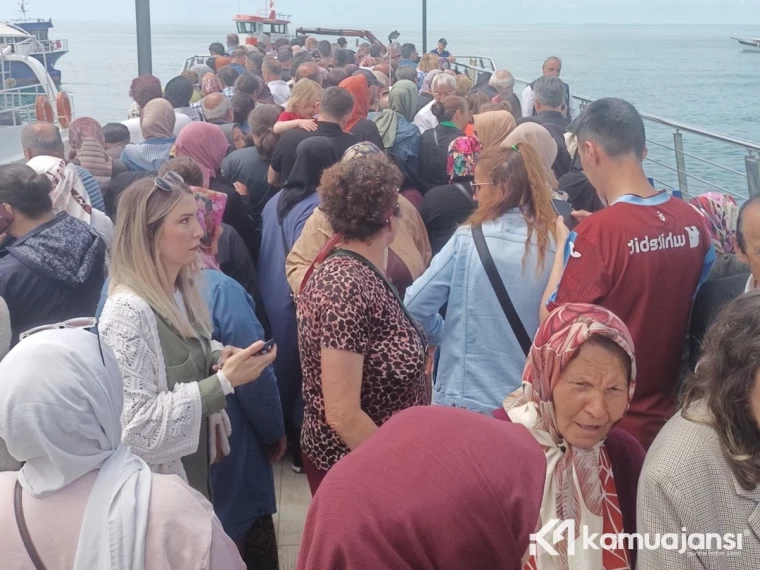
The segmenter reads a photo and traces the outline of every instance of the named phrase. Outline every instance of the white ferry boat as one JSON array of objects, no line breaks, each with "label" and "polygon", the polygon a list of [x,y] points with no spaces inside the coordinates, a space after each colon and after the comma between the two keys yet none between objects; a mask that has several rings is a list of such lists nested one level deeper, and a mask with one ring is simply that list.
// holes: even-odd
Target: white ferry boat
[{"label": "white ferry boat", "polygon": [[744,51],[760,51],[760,38],[743,39],[738,37],[731,37],[738,42]]}]

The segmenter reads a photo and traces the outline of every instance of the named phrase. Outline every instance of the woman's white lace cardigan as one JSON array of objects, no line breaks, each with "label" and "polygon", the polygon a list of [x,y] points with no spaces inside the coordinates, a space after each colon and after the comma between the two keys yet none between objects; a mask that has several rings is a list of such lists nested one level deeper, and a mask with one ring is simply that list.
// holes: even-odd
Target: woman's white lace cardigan
[{"label": "woman's white lace cardigan", "polygon": [[143,299],[132,293],[122,291],[108,297],[98,325],[101,337],[115,353],[122,376],[124,387],[124,403],[121,418],[123,442],[148,463],[153,472],[165,474],[176,474],[187,480],[180,458],[194,453],[198,449],[202,417],[202,402],[197,382],[177,383],[172,391],[168,391],[165,363],[160,343],[156,318],[151,308]]}]

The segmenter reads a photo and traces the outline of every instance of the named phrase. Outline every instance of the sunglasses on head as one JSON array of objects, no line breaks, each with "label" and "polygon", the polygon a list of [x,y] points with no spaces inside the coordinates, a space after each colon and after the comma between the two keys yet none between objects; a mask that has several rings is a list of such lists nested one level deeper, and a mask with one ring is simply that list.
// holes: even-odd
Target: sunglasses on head
[{"label": "sunglasses on head", "polygon": [[184,179],[180,175],[173,171],[169,171],[162,177],[156,177],[154,181],[154,185],[153,190],[159,189],[166,192],[171,192],[173,188],[173,184],[184,184]]},{"label": "sunglasses on head", "polygon": [[24,332],[19,335],[19,341],[23,341],[31,336],[40,332],[50,330],[73,329],[79,329],[88,330],[96,335],[101,359],[105,367],[101,341],[97,328],[98,320],[94,317],[82,317],[69,319],[58,323],[42,325],[35,327]]}]

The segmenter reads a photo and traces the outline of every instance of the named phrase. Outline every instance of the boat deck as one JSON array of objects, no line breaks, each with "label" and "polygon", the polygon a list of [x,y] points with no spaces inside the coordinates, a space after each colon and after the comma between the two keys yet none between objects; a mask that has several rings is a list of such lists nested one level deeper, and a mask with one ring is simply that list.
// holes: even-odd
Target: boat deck
[{"label": "boat deck", "polygon": [[307,512],[311,501],[311,495],[305,474],[297,474],[292,469],[289,455],[273,466],[278,513],[273,516],[278,545],[280,570],[294,570],[295,568]]}]

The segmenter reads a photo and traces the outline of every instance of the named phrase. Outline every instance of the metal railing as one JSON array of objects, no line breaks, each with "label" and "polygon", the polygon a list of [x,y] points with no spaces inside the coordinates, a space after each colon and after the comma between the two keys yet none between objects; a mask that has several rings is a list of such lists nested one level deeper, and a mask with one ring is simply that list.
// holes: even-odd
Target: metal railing
[{"label": "metal railing", "polygon": [[39,40],[32,38],[20,42],[10,43],[11,48],[11,52],[20,55],[32,55],[46,53],[51,53],[61,51],[68,51],[68,40],[64,39],[60,40]]},{"label": "metal railing", "polygon": [[[59,125],[56,109],[56,102],[52,95],[44,85],[37,84],[32,86],[18,87],[7,89],[0,89],[0,126],[19,126],[38,120],[36,113],[36,97],[41,94],[47,97],[53,108],[53,115],[55,124]],[[74,116],[74,96],[69,93],[68,97],[72,108],[72,116]]]},{"label": "metal railing", "polygon": [[[760,143],[720,133],[647,113],[639,112],[647,125],[647,140],[649,152],[645,160],[649,166],[648,173],[657,183],[671,190],[678,189],[684,196],[695,195],[708,191],[718,191],[741,199],[760,194]],[[494,72],[497,68],[493,59],[485,56],[458,56],[452,67],[476,80],[480,72]],[[581,110],[595,99],[574,93],[573,98],[578,101]],[[696,150],[689,152],[685,151],[684,134],[689,137],[689,144]],[[517,84],[525,86],[531,82],[515,77]],[[709,159],[703,156],[707,153],[711,155]],[[742,157],[744,164],[741,169]]]}]

